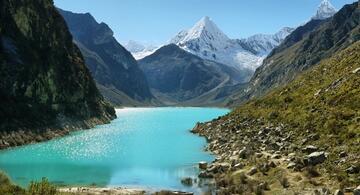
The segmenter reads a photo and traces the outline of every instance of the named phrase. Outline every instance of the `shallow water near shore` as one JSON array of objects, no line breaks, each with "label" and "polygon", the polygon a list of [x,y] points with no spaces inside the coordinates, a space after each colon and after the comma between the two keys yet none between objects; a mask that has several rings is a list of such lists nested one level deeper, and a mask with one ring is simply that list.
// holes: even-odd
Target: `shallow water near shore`
[{"label": "shallow water near shore", "polygon": [[39,180],[43,177],[47,177],[50,181],[59,185],[82,186],[80,185],[115,186],[138,187],[148,189],[166,189],[190,191],[200,190],[196,187],[186,187],[181,184],[181,179],[185,177],[196,177],[198,173],[197,162],[202,161],[211,161],[215,158],[210,154],[204,151],[205,139],[189,132],[197,123],[211,120],[227,113],[230,110],[215,108],[127,108],[116,110],[118,118],[109,124],[98,126],[92,129],[73,133],[69,136],[43,143],[26,146],[0,152],[0,169],[6,172],[14,182],[24,187],[32,180]]}]

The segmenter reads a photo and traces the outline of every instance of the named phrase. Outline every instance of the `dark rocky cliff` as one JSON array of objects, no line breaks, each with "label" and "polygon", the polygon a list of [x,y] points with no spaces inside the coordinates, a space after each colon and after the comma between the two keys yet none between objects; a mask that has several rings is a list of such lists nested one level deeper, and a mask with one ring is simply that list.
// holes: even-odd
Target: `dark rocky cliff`
[{"label": "dark rocky cliff", "polygon": [[19,145],[31,142],[45,140],[68,133],[69,130],[80,128],[87,128],[97,124],[107,123],[116,116],[114,109],[106,103],[100,94],[85,64],[79,49],[73,44],[71,35],[63,19],[54,6],[52,0],[1,0],[0,5],[0,101],[0,148]]}]

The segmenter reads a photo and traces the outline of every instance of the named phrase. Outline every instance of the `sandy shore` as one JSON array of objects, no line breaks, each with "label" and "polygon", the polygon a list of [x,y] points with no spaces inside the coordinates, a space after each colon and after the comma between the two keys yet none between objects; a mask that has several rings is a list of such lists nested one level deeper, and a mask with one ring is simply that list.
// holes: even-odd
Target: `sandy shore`
[{"label": "sandy shore", "polygon": [[105,188],[87,187],[70,187],[66,188],[60,188],[59,191],[61,192],[74,193],[78,194],[95,195],[107,194],[108,195],[141,195],[145,194],[145,191],[141,189],[131,189],[119,187],[115,188]]}]

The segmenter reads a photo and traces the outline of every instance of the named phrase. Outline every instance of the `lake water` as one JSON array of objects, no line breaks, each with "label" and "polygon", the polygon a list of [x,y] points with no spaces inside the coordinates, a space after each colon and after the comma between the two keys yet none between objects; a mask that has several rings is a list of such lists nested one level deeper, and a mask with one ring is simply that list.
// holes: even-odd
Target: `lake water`
[{"label": "lake water", "polygon": [[43,143],[26,146],[0,152],[0,169],[6,172],[16,184],[26,186],[32,180],[39,180],[43,177],[47,177],[50,181],[60,185],[83,185],[112,186],[140,187],[148,189],[171,189],[191,191],[200,190],[196,187],[188,188],[181,184],[181,179],[185,177],[194,177],[198,174],[197,161],[212,161],[214,157],[203,150],[206,143],[205,139],[189,132],[197,123],[210,120],[227,113],[228,109],[206,108],[127,108],[116,110],[118,118],[107,125],[102,125],[89,130],[76,132],[67,137]]}]

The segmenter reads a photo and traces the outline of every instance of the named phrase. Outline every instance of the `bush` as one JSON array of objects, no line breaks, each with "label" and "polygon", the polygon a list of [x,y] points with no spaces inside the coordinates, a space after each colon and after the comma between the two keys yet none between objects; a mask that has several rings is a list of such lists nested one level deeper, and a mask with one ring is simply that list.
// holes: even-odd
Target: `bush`
[{"label": "bush", "polygon": [[28,188],[28,194],[31,195],[56,195],[57,191],[55,186],[49,183],[49,182],[46,178],[42,178],[42,181],[40,182],[31,182]]},{"label": "bush", "polygon": [[25,195],[25,190],[24,190],[21,188],[12,184],[10,180],[4,173],[0,172],[0,194],[3,195]]},{"label": "bush", "polygon": [[288,179],[284,176],[282,176],[279,180],[280,184],[284,187],[282,188],[286,188],[290,187],[290,185]]},{"label": "bush", "polygon": [[10,184],[10,180],[9,179],[4,173],[0,172],[0,185]]},{"label": "bush", "polygon": [[321,174],[317,171],[316,167],[312,166],[308,166],[310,167],[306,167],[305,170],[305,174],[308,178],[319,177],[320,175]]}]

